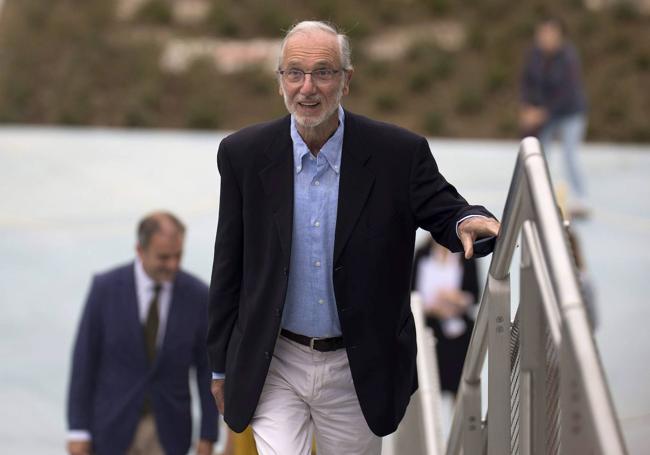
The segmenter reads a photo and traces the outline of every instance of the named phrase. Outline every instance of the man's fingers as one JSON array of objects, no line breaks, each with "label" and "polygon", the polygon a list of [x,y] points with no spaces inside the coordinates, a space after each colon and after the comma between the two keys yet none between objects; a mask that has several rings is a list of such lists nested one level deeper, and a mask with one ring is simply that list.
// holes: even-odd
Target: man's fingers
[{"label": "man's fingers", "polygon": [[465,259],[470,259],[473,255],[473,239],[471,235],[467,233],[462,233],[460,237],[461,242],[463,246],[465,254]]}]

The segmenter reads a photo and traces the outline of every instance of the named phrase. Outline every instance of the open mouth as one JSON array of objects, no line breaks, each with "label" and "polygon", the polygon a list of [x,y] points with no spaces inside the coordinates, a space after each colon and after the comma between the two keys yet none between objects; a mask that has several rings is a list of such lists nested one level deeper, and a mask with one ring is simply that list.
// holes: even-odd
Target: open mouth
[{"label": "open mouth", "polygon": [[298,105],[302,108],[310,110],[315,109],[320,105],[320,102],[314,101],[310,102],[304,101],[306,102],[298,102]]}]

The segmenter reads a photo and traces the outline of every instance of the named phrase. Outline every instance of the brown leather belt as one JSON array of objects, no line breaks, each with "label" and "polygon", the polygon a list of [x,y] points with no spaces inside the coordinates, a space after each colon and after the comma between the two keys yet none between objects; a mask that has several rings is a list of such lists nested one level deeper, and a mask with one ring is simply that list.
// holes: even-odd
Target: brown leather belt
[{"label": "brown leather belt", "polygon": [[337,350],[345,347],[343,337],[323,338],[312,338],[302,335],[294,333],[282,328],[280,334],[286,338],[303,345],[308,346],[312,349],[322,352],[328,352]]}]

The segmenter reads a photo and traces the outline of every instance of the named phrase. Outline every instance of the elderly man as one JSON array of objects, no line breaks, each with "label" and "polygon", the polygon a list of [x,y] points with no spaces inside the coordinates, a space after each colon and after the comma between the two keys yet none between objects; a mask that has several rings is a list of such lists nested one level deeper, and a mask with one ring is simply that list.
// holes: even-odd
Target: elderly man
[{"label": "elderly man", "polygon": [[108,454],[147,455],[186,455],[191,443],[191,407],[188,375],[190,367],[195,367],[202,412],[200,439],[196,451],[197,455],[211,455],[217,435],[217,413],[210,394],[210,374],[205,344],[208,287],[196,278],[180,270],[185,228],[179,219],[167,212],[156,212],[145,217],[138,226],[137,256],[134,262],[115,268],[94,278],[81,320],[74,349],[68,403],[69,438],[68,451],[71,455]]},{"label": "elderly man", "polygon": [[404,414],[411,394],[417,388],[415,330],[409,303],[411,268],[416,228],[427,228],[438,242],[457,252],[464,248],[467,257],[489,253],[500,225],[485,208],[469,205],[440,174],[425,139],[410,132],[345,111],[339,103],[349,92],[353,71],[348,40],[328,24],[310,21],[297,24],[288,32],[282,44],[278,73],[279,89],[290,116],[244,129],[222,140],[217,158],[222,182],[209,307],[208,351],[213,372],[212,393],[229,426],[237,432],[251,424],[260,454],[308,454],[313,434],[320,454],[380,454],[382,436],[394,431]]}]

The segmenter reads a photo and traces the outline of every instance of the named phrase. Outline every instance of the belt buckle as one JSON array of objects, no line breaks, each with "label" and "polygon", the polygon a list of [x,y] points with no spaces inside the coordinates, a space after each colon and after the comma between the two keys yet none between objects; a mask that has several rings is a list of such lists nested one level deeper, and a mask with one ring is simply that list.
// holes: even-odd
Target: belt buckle
[{"label": "belt buckle", "polygon": [[318,339],[314,338],[310,338],[310,340],[309,345],[312,350],[316,349],[314,347],[315,341]]}]

